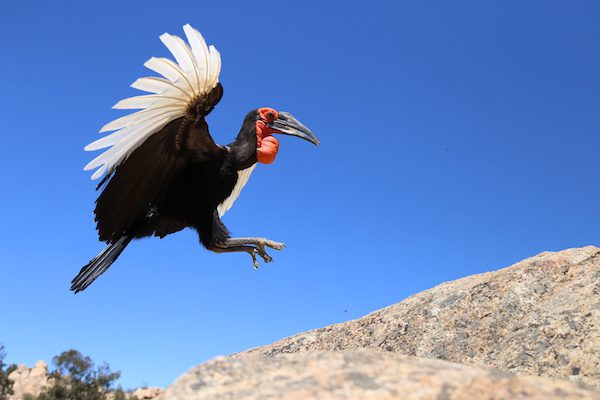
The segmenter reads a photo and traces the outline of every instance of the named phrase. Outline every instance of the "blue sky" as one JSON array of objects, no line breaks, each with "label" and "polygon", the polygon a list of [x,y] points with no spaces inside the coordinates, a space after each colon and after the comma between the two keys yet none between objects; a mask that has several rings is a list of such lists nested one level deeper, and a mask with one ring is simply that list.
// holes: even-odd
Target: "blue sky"
[{"label": "blue sky", "polygon": [[[0,292],[3,301],[0,337],[8,352],[8,361],[30,364],[73,347],[121,372],[123,386],[167,385],[188,368],[210,358],[271,342],[295,333],[360,316],[445,281],[500,268],[542,251],[599,244],[600,194],[598,159],[600,120],[600,4],[597,0],[561,1],[405,1],[261,3],[249,2],[34,2],[6,0],[0,4],[1,77],[3,93],[0,97],[2,122],[0,208]],[[202,249],[193,231],[133,243],[110,270],[83,293],[75,296],[67,289],[74,274],[104,247],[97,240],[92,214],[95,185],[81,168],[94,156],[82,150],[104,124],[120,115],[111,105],[137,92],[127,86],[138,77],[152,74],[141,65],[150,57],[169,55],[157,37],[165,31],[179,35],[188,21],[222,53],[224,98],[208,119],[215,140],[223,144],[233,140],[247,111],[264,105],[291,112],[314,131],[323,144],[318,148],[293,138],[283,137],[276,163],[259,166],[225,221],[233,234],[265,236],[288,243],[286,250],[272,253],[276,261],[254,272],[247,254],[215,255]]]}]

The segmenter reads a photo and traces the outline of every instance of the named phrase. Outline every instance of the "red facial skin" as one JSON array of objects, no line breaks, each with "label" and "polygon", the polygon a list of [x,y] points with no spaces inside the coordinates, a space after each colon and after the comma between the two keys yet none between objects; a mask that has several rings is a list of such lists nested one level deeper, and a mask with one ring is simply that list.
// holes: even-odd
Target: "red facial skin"
[{"label": "red facial skin", "polygon": [[278,140],[271,135],[275,132],[265,124],[269,123],[278,118],[278,114],[277,111],[271,108],[264,107],[264,108],[257,109],[260,117],[256,122],[257,146],[257,159],[259,163],[269,164],[274,161],[278,151],[279,145]]}]

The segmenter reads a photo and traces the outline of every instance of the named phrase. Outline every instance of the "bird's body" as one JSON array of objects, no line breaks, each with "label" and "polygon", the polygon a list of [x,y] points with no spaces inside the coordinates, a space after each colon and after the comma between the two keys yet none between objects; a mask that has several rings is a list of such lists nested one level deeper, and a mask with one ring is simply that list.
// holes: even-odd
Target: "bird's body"
[{"label": "bird's body", "polygon": [[220,57],[213,47],[208,48],[199,33],[186,24],[185,29],[191,48],[179,38],[165,34],[161,38],[177,58],[178,65],[167,59],[151,59],[147,64],[166,78],[142,78],[133,85],[156,94],[126,99],[117,104],[127,108],[143,108],[143,110],[107,124],[102,131],[113,130],[117,131],[87,146],[87,150],[111,147],[87,165],[86,169],[101,167],[92,178],[97,178],[106,173],[98,188],[105,186],[96,203],[95,216],[100,240],[108,243],[108,247],[82,269],[78,276],[73,280],[72,289],[76,292],[83,290],[110,266],[132,240],[152,236],[163,237],[189,227],[197,231],[201,242],[207,249],[218,252],[244,251],[251,255],[256,266],[256,254],[268,262],[272,260],[265,252],[265,246],[280,250],[283,244],[260,238],[232,238],[220,218],[232,205],[258,162],[271,163],[278,152],[278,142],[271,134],[280,133],[298,136],[318,144],[313,134],[289,114],[269,108],[259,108],[248,113],[235,140],[226,146],[216,144],[210,135],[206,118],[222,97],[223,89],[218,80]]}]

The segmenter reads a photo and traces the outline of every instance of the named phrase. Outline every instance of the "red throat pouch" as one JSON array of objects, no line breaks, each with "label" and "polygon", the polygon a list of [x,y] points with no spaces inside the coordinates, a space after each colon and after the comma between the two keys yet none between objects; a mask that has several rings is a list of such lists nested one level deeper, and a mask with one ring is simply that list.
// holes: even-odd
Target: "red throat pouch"
[{"label": "red throat pouch", "polygon": [[272,136],[267,136],[263,138],[257,137],[257,160],[264,164],[269,164],[273,162],[278,152],[279,144],[278,140]]}]

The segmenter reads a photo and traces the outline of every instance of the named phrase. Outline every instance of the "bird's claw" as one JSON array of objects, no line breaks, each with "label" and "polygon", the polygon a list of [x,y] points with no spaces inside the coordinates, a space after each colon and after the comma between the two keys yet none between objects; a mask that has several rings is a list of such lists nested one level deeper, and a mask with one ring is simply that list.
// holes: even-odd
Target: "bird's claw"
[{"label": "bird's claw", "polygon": [[269,256],[264,249],[264,247],[260,247],[259,245],[259,247],[256,251],[259,256],[263,259],[265,263],[268,263],[274,260]]},{"label": "bird's claw", "polygon": [[263,247],[259,245],[259,248],[256,248],[252,250],[251,254],[253,261],[255,271],[257,268],[258,270],[259,264],[257,260],[257,255],[261,257],[265,263],[269,263],[273,261],[273,258],[267,254]]},{"label": "bird's claw", "polygon": [[272,257],[269,256],[266,252],[262,252],[262,254],[260,254],[263,259],[265,263],[269,263],[273,261]]},{"label": "bird's claw", "polygon": [[253,265],[255,270],[258,269],[259,265],[258,261],[257,260],[256,255],[260,253],[259,252],[258,249],[252,249],[252,251],[250,253],[251,256],[253,261]]},{"label": "bird's claw", "polygon": [[258,248],[264,253],[266,254],[265,250],[265,246],[276,250],[282,250],[285,246],[285,244],[280,242],[276,242],[268,239],[264,239],[257,243]]},{"label": "bird's claw", "polygon": [[253,260],[254,267],[255,271],[260,266],[257,260],[257,256],[261,257],[265,263],[269,263],[273,261],[273,258],[267,254],[264,247],[268,247],[272,249],[279,250],[283,249],[285,247],[285,243],[277,242],[267,239],[261,239],[253,243],[256,247],[249,252]]},{"label": "bird's claw", "polygon": [[285,243],[272,241],[273,240],[265,240],[263,246],[266,246],[276,250],[281,250],[285,247]]}]

